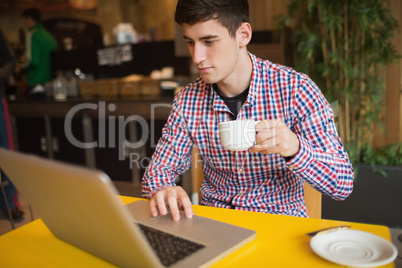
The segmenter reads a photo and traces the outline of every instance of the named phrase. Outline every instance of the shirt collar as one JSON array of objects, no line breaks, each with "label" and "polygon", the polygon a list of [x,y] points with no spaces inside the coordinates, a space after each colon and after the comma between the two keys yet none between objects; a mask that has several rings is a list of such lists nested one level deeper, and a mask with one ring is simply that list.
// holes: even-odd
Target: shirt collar
[{"label": "shirt collar", "polygon": [[215,89],[214,88],[213,84],[208,84],[208,90],[210,91],[211,101],[212,108],[216,111],[230,111],[224,102],[217,93]]},{"label": "shirt collar", "polygon": [[43,28],[42,24],[38,23],[36,24],[31,27],[30,27],[29,31],[34,31],[40,28]]},{"label": "shirt collar", "polygon": [[[252,60],[253,71],[252,72],[252,77],[251,79],[249,93],[244,105],[249,105],[253,106],[255,99],[257,95],[258,89],[259,88],[258,81],[260,81],[261,69],[256,56],[249,52],[248,52],[251,60]],[[219,96],[214,89],[212,84],[206,84],[205,90],[209,90],[211,99],[211,104],[214,110],[219,111],[228,111],[228,109],[224,102]]]},{"label": "shirt collar", "polygon": [[256,56],[249,52],[250,59],[252,60],[252,65],[253,67],[251,80],[250,85],[249,93],[245,103],[249,103],[252,107],[253,105],[258,92],[259,85],[258,81],[261,81],[260,77],[261,75],[261,67]]}]

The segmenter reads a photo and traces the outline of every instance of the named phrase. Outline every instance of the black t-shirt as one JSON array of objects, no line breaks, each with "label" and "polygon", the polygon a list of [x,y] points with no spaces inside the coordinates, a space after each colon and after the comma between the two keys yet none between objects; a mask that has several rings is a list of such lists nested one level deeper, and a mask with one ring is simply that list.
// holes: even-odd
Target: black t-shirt
[{"label": "black t-shirt", "polygon": [[233,116],[231,113],[230,118],[231,120],[235,120],[240,110],[240,109],[246,100],[249,92],[249,87],[248,87],[241,93],[235,96],[231,97],[227,97],[223,95],[222,94],[216,84],[214,84],[214,88],[217,93],[225,103],[233,114]]}]

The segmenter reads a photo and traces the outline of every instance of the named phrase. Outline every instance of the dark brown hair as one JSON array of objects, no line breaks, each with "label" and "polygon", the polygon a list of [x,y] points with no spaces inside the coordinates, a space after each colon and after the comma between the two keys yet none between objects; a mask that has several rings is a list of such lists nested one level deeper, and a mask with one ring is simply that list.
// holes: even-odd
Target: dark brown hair
[{"label": "dark brown hair", "polygon": [[178,0],[175,15],[175,21],[180,25],[184,23],[192,25],[202,21],[206,21],[211,19],[215,19],[228,29],[229,33],[234,38],[237,30],[243,22],[249,22],[249,5],[247,0]]},{"label": "dark brown hair", "polygon": [[34,8],[27,8],[29,9],[25,9],[22,13],[22,17],[26,18],[30,18],[34,20],[35,22],[40,23],[41,21],[41,14],[39,10]]}]

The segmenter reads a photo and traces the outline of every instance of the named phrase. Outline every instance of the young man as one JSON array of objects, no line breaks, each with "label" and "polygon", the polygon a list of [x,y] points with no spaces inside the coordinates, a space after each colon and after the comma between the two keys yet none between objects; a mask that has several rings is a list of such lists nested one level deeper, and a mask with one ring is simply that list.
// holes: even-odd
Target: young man
[{"label": "young man", "polygon": [[[175,185],[176,177],[190,167],[193,145],[199,149],[205,176],[200,192],[202,205],[306,217],[307,213],[304,201],[303,182],[307,182],[320,192],[341,201],[351,193],[353,186],[353,169],[335,129],[332,110],[317,86],[305,75],[297,72],[290,68],[257,58],[246,50],[252,35],[247,0],[179,0],[176,7],[175,20],[181,27],[193,61],[200,74],[198,79],[181,90],[175,98],[172,110],[155,152],[143,178],[143,196],[149,198],[152,216],[165,215],[169,206],[175,221],[180,219],[178,209],[183,209],[188,218],[193,215],[190,199],[182,188]],[[235,119],[253,119],[261,122],[257,124],[256,145],[247,151],[229,152],[219,142],[218,123]]]},{"label": "young man", "polygon": [[28,82],[28,98],[37,95],[44,96],[45,92],[44,84],[52,79],[51,56],[51,52],[57,49],[57,43],[53,36],[45,29],[41,23],[41,13],[37,9],[31,8],[22,11],[22,17],[23,23],[27,31],[25,50],[25,61],[20,65],[27,74]]}]

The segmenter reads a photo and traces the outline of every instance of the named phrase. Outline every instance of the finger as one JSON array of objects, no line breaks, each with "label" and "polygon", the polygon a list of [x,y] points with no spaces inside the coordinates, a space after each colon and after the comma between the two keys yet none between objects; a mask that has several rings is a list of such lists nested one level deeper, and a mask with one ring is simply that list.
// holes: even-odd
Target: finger
[{"label": "finger", "polygon": [[260,153],[267,154],[274,154],[279,153],[280,150],[276,147],[272,147],[272,148],[265,150],[260,151]]},{"label": "finger", "polygon": [[264,135],[260,135],[256,141],[256,148],[265,149],[273,147],[278,146],[277,141],[278,141],[277,136],[273,136],[269,135],[268,139],[267,137],[266,139]]},{"label": "finger", "polygon": [[273,119],[275,120],[264,120],[259,122],[256,126],[256,130],[257,132],[264,131],[271,131],[277,127],[280,123],[280,121]]},{"label": "finger", "polygon": [[167,210],[165,200],[165,193],[166,189],[161,191],[160,191],[154,196],[156,199],[157,206],[160,214],[162,215],[166,215],[167,214]]},{"label": "finger", "polygon": [[178,200],[176,195],[174,191],[168,191],[167,194],[166,198],[174,221],[176,221],[180,220],[180,214],[178,204]]},{"label": "finger", "polygon": [[273,124],[263,123],[259,123],[263,125],[261,126],[265,126],[267,127],[262,127],[258,129],[256,128],[257,133],[256,136],[256,143],[262,143],[269,139],[276,139],[278,132],[277,127],[274,127]]},{"label": "finger", "polygon": [[191,201],[186,192],[184,191],[182,191],[178,193],[178,199],[182,209],[183,209],[187,218],[192,218],[194,214]]},{"label": "finger", "polygon": [[256,144],[261,145],[268,144],[268,146],[274,146],[276,145],[277,137],[276,132],[270,131],[269,132],[263,131],[265,132],[261,132],[257,133],[256,138]]},{"label": "finger", "polygon": [[257,134],[264,133],[269,133],[273,130],[272,129],[269,125],[262,122],[261,122],[257,124],[255,129],[257,133]]},{"label": "finger", "polygon": [[250,153],[254,153],[259,152],[265,154],[270,154],[279,153],[280,149],[281,148],[277,145],[273,145],[272,147],[269,143],[265,143],[261,144],[257,144],[250,148],[249,151]]},{"label": "finger", "polygon": [[151,214],[153,217],[157,217],[158,215],[158,210],[157,208],[155,198],[156,200],[155,195],[150,201],[150,208]]}]

